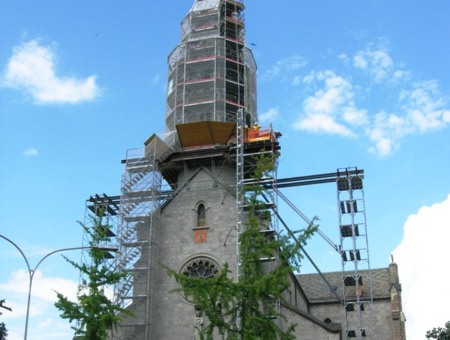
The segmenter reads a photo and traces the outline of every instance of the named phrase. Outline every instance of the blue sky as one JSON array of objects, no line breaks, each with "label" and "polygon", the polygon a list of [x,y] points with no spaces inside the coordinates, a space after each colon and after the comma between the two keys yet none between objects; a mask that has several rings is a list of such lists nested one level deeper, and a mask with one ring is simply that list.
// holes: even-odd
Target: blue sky
[{"label": "blue sky", "polygon": [[[247,43],[252,47],[258,66],[258,110],[261,125],[271,124],[283,133],[279,178],[332,172],[341,167],[354,166],[365,169],[365,193],[372,268],[388,266],[392,252],[402,277],[409,339],[423,339],[426,330],[443,324],[448,318],[445,308],[450,302],[449,293],[433,289],[446,281],[433,273],[450,254],[444,240],[449,240],[450,210],[450,70],[447,66],[450,55],[450,3],[445,0],[427,1],[310,1],[285,0],[277,7],[274,2],[246,0]],[[85,200],[94,193],[114,195],[120,193],[121,162],[127,149],[139,147],[154,132],[164,132],[165,93],[168,55],[179,41],[179,23],[192,4],[193,0],[135,1],[131,4],[114,0],[106,2],[76,1],[0,1],[0,233],[14,240],[25,252],[33,265],[50,250],[80,245],[82,236],[77,220],[83,220]],[[57,255],[44,262],[34,283],[29,339],[68,339],[71,333],[68,323],[59,319],[52,305],[52,288],[72,294],[79,274]],[[0,316],[10,330],[10,339],[21,339],[23,331],[26,283],[23,260],[13,247],[0,239],[1,258],[0,294],[14,310]],[[335,186],[327,185],[286,189],[284,193],[308,216],[319,216],[322,231],[338,243]],[[306,248],[323,271],[340,270],[339,257],[316,235]],[[291,226],[302,227],[302,222],[286,208],[282,214]],[[76,260],[81,255],[76,252],[69,255]],[[312,271],[306,262],[303,270]]]}]

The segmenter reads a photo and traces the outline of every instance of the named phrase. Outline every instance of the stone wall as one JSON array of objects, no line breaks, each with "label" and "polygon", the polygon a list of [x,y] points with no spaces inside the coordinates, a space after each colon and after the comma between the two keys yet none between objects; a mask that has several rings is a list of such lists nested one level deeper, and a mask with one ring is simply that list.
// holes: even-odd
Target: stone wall
[{"label": "stone wall", "polygon": [[[236,269],[236,211],[235,196],[228,192],[226,184],[222,186],[221,177],[226,176],[233,178],[230,173],[234,174],[234,168],[224,169],[213,179],[208,169],[200,169],[191,179],[187,173],[186,178],[189,182],[178,195],[165,206],[156,222],[155,229],[154,249],[155,259],[151,281],[152,311],[152,339],[191,339],[189,332],[194,333],[195,307],[179,293],[171,293],[177,286],[175,280],[169,277],[161,264],[175,270],[179,271],[187,261],[199,257],[210,258],[221,267],[226,263],[230,264],[230,270],[234,273]],[[201,202],[206,206],[206,225],[199,229],[197,225],[197,216],[196,207]],[[204,230],[206,238],[194,238],[196,230]]]}]

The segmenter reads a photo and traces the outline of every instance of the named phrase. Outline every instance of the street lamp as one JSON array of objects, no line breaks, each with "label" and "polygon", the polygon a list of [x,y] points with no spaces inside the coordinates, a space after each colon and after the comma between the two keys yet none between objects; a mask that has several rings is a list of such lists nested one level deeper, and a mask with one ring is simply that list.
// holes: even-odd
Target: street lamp
[{"label": "street lamp", "polygon": [[31,292],[34,275],[37,269],[42,262],[47,258],[55,253],[73,250],[94,249],[109,251],[113,251],[114,252],[118,250],[118,248],[114,246],[110,245],[101,245],[89,246],[75,247],[63,248],[55,250],[47,254],[42,258],[39,261],[33,269],[31,267],[27,258],[24,253],[18,245],[10,239],[0,234],[0,237],[12,244],[21,254],[26,263],[28,271],[29,277],[29,283],[27,303],[26,318],[25,323],[24,340],[27,340],[28,325],[31,295]]}]

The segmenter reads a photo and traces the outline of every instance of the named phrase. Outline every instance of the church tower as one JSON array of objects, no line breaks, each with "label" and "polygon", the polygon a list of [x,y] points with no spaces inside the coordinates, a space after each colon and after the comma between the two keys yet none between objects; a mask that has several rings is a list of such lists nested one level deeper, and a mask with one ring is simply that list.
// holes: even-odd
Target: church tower
[{"label": "church tower", "polygon": [[175,145],[179,142],[176,135],[177,125],[196,122],[236,122],[236,114],[239,109],[244,109],[248,116],[246,123],[250,124],[256,121],[256,65],[251,50],[245,46],[245,28],[243,18],[244,5],[241,1],[205,0],[197,0],[181,23],[181,42],[168,56],[169,71],[167,91],[166,128],[172,139],[168,144]]},{"label": "church tower", "polygon": [[[143,149],[129,150],[124,161],[125,172],[122,178],[118,232],[119,250],[116,263],[118,268],[132,274],[115,288],[115,295],[120,303],[132,312],[133,316],[124,318],[114,338],[121,339],[192,339],[199,319],[192,303],[180,294],[171,292],[177,288],[176,281],[168,277],[166,267],[186,274],[206,278],[216,273],[228,262],[232,276],[236,276],[238,264],[237,227],[238,219],[237,188],[237,154],[247,130],[244,125],[251,126],[257,123],[256,100],[256,66],[251,50],[245,46],[245,28],[243,18],[244,3],[234,0],[196,0],[181,23],[181,41],[169,55],[168,62],[167,104],[165,118],[166,132],[163,137],[154,134],[146,141]],[[272,144],[277,141],[275,135],[267,130],[265,139]],[[258,139],[259,131],[255,131],[252,136]]]}]

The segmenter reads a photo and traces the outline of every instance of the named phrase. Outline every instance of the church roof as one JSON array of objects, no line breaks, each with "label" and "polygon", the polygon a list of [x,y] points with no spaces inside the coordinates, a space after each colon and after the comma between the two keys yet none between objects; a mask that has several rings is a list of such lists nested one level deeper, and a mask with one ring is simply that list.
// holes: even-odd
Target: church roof
[{"label": "church roof", "polygon": [[[325,282],[320,276],[319,274],[301,274],[296,276],[306,296],[310,303],[330,303],[337,302],[336,297]],[[372,286],[373,299],[389,299],[390,295],[389,268],[383,268],[379,269],[374,269],[370,271]],[[336,291],[339,296],[342,296],[342,272],[329,272],[327,273],[322,273],[325,278]],[[365,275],[368,271],[361,271],[360,274]],[[364,281],[362,287],[364,290]]]}]

